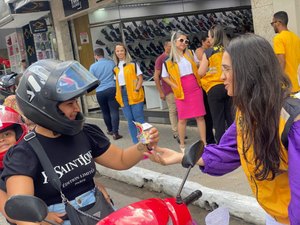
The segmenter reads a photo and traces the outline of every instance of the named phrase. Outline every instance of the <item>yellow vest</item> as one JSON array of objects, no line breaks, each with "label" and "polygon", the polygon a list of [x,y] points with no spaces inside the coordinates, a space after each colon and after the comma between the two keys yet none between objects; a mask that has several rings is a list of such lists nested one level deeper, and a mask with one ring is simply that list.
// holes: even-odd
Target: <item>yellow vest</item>
[{"label": "yellow vest", "polygon": [[208,58],[209,65],[208,66],[208,71],[201,79],[202,88],[204,89],[206,93],[213,87],[219,84],[223,84],[223,81],[221,80],[222,68],[221,70],[222,59],[224,51],[223,47],[215,46],[214,48],[213,46],[213,51],[212,55]]},{"label": "yellow vest", "polygon": [[[253,155],[254,153],[252,144],[246,154],[248,161],[248,163],[245,159],[243,155],[242,126],[242,122],[240,113],[237,113],[236,121],[237,129],[237,144],[242,166],[247,178],[253,193],[261,207],[270,215],[279,222],[285,224],[289,224],[288,210],[288,206],[291,198],[290,194],[290,190],[288,176],[288,152],[281,143],[282,148],[281,152],[283,160],[280,160],[280,174],[277,174],[273,180],[266,180],[260,181],[256,180],[254,172],[255,167]],[[288,115],[283,108],[282,110],[280,120],[279,128],[279,132],[280,138],[288,118],[284,115]]]},{"label": "yellow vest", "polygon": [[[135,67],[135,63],[130,63],[125,65],[123,69],[124,73],[124,76],[128,98],[129,105],[137,104],[143,102],[144,102],[144,92],[143,88],[140,88],[138,92],[135,92],[136,86],[138,82],[138,77],[136,73]],[[121,107],[124,107],[124,105],[121,92],[121,87],[119,86],[118,77],[120,69],[118,67],[114,67],[114,72],[116,76],[116,97],[115,97],[117,101]]]},{"label": "yellow vest", "polygon": [[[171,60],[167,60],[165,63],[167,71],[170,77],[169,77],[171,81],[175,83],[177,86],[177,88],[175,88],[171,87],[175,97],[177,99],[183,100],[184,98],[184,93],[182,87],[180,73],[178,65],[176,62],[172,62]],[[190,52],[184,54],[183,56],[191,63],[193,72],[196,78],[196,79],[199,86],[200,88],[201,86],[200,76],[198,74],[197,64],[194,61],[192,57],[191,59],[192,53],[189,51],[191,50],[187,50]]]}]

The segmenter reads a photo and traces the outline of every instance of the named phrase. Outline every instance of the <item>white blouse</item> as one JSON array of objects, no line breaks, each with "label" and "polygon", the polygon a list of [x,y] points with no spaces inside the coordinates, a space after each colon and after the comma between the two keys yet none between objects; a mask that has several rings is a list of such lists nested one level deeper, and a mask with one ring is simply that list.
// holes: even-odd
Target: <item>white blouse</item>
[{"label": "white blouse", "polygon": [[[179,68],[180,76],[181,77],[188,75],[193,74],[192,66],[190,62],[184,57],[180,57],[180,61],[178,62],[177,63]],[[165,64],[163,64],[161,76],[164,77],[169,77],[169,75],[166,68],[165,69]]]},{"label": "white blouse", "polygon": [[[123,86],[126,85],[124,75],[124,69],[123,65],[125,64],[125,61],[119,61],[119,62],[118,66],[120,70],[119,71],[118,78],[119,86]],[[140,68],[138,64],[136,62],[136,71],[137,69],[136,74],[139,75],[137,76],[142,75],[141,69]]]}]

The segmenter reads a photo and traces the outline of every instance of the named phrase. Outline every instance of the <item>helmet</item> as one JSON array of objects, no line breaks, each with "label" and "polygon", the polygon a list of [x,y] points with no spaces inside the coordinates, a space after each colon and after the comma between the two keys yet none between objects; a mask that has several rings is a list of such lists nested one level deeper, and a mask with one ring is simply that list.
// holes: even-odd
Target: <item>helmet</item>
[{"label": "helmet", "polygon": [[37,124],[60,134],[73,135],[79,133],[83,126],[84,120],[83,113],[79,112],[75,120],[68,119],[58,107],[59,103],[76,98],[92,90],[98,86],[99,81],[77,61],[65,61],[65,62],[47,59],[38,61],[27,68],[24,72],[20,82],[16,91],[16,99],[20,109],[26,117]]},{"label": "helmet", "polygon": [[15,94],[15,89],[16,87],[15,82],[16,76],[19,74],[15,73],[11,73],[13,74],[5,75],[1,76],[0,79],[0,93],[4,96],[6,97],[10,95]]},{"label": "helmet", "polygon": [[14,110],[13,109],[6,106],[0,105],[0,132],[4,132],[6,130],[11,129],[15,130],[17,143],[21,140],[23,139],[23,138],[26,134],[28,130],[25,124],[22,122],[21,115],[19,114]]}]

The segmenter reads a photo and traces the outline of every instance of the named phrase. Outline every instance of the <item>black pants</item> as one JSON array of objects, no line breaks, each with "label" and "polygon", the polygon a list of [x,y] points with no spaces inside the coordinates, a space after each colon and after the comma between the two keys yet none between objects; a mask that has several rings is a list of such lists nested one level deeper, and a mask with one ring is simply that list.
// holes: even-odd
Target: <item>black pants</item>
[{"label": "black pants", "polygon": [[209,106],[208,102],[208,98],[206,93],[203,89],[203,97],[206,113],[206,115],[204,116],[206,127],[206,140],[207,144],[212,144],[216,143],[215,138],[213,132],[213,122]]},{"label": "black pants", "polygon": [[101,108],[103,116],[104,121],[109,132],[118,133],[119,127],[119,105],[115,99],[116,89],[117,88],[113,87],[105,90],[104,91],[96,92],[97,100]]},{"label": "black pants", "polygon": [[215,138],[217,142],[218,144],[227,127],[229,127],[233,122],[233,116],[232,99],[227,94],[227,92],[224,85],[222,83],[211,88],[207,94],[209,107],[212,117],[213,122],[213,126],[215,130]]}]

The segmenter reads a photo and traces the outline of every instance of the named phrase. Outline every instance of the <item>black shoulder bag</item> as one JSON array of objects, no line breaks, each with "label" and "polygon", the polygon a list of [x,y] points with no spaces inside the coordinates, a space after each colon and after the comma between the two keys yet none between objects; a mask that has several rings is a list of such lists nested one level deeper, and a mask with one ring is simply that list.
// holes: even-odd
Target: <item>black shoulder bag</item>
[{"label": "black shoulder bag", "polygon": [[101,191],[100,192],[96,186],[95,191],[95,199],[96,199],[95,203],[85,206],[81,208],[75,208],[65,196],[61,189],[61,182],[58,176],[54,170],[53,166],[42,146],[37,138],[35,132],[29,132],[23,139],[28,142],[31,146],[38,157],[43,168],[48,177],[50,183],[55,189],[59,191],[62,199],[62,203],[64,203],[67,216],[64,220],[70,220],[71,225],[94,225],[102,219],[112,213],[114,210],[111,204],[107,202],[103,195]]}]

